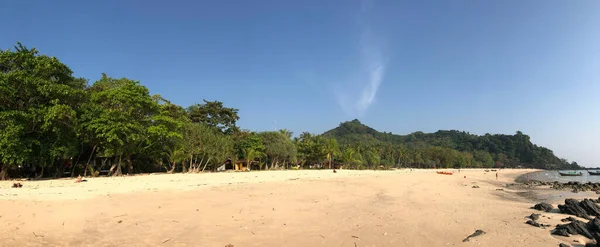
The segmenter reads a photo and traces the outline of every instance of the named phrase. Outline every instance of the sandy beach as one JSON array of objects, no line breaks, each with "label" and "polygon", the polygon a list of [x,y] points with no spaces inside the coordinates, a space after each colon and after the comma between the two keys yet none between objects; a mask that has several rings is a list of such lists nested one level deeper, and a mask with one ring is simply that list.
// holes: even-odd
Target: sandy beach
[{"label": "sandy beach", "polygon": [[[253,246],[534,246],[553,246],[574,240],[550,235],[550,230],[525,225],[526,217],[535,211],[530,208],[535,201],[522,196],[515,190],[504,188],[504,184],[514,182],[515,177],[533,170],[501,170],[497,181],[494,172],[486,173],[482,170],[464,170],[451,176],[437,174],[432,170],[361,171],[341,170],[334,174],[331,170],[301,170],[228,173],[143,175],[129,177],[87,178],[87,182],[74,183],[72,179],[37,181],[23,181],[24,188],[10,189],[11,181],[0,181],[0,246],[225,246],[230,244],[236,247]],[[559,223],[563,215],[547,213],[541,222],[553,225]],[[479,228],[487,233],[466,242],[462,240]]]}]

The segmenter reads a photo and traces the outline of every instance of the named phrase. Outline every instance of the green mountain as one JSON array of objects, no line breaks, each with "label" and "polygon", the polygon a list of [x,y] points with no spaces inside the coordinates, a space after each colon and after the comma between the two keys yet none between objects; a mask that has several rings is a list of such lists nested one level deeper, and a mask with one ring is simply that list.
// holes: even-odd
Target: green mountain
[{"label": "green mountain", "polygon": [[552,150],[534,144],[530,141],[530,137],[518,131],[513,135],[495,134],[475,135],[467,132],[454,130],[440,130],[434,133],[415,132],[407,135],[399,135],[378,131],[361,123],[358,119],[344,122],[337,127],[324,133],[324,137],[336,139],[342,148],[342,150],[350,148],[360,152],[364,157],[375,155],[379,155],[382,164],[393,166],[432,167],[492,167],[496,166],[509,167],[521,167],[545,169],[572,169],[579,168],[576,162],[570,163],[555,156]]}]

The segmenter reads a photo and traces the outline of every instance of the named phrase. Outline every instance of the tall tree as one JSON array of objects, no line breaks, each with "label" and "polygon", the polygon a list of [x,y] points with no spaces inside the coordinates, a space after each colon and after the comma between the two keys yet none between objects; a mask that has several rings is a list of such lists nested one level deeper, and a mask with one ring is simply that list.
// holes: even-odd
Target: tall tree
[{"label": "tall tree", "polygon": [[202,100],[205,102],[202,104],[196,104],[188,107],[187,111],[192,122],[197,123],[202,123],[214,127],[218,129],[224,133],[229,134],[239,130],[239,129],[236,125],[237,120],[239,120],[238,109],[224,107],[223,103],[219,101],[212,101]]},{"label": "tall tree", "polygon": [[0,51],[0,179],[6,179],[8,170],[19,165],[31,165],[40,164],[44,167],[49,165],[58,164],[62,165],[64,160],[68,159],[78,152],[78,140],[75,130],[78,120],[77,111],[84,98],[83,90],[86,84],[85,80],[72,77],[71,69],[54,57],[39,55],[36,49],[29,49],[18,42],[14,50]]},{"label": "tall tree", "polygon": [[148,89],[136,81],[125,78],[115,79],[103,74],[102,78],[90,88],[90,100],[85,106],[85,110],[82,119],[82,127],[98,140],[100,150],[104,156],[117,156],[116,164],[111,169],[111,173],[118,176],[122,173],[121,168],[123,160],[127,163],[130,173],[134,172],[131,156],[152,144],[149,139],[152,133],[148,131],[153,123],[152,117],[159,113],[160,108],[150,95]]},{"label": "tall tree", "polygon": [[339,152],[339,146],[336,140],[332,138],[325,138],[324,141],[324,146],[323,144],[324,152],[326,153],[329,166],[329,169],[333,168],[332,159],[333,161],[333,156],[337,155]]},{"label": "tall tree", "polygon": [[283,133],[275,131],[271,131],[267,132],[262,132],[257,134],[263,142],[264,152],[271,163],[271,168],[277,168],[280,162],[285,164],[295,159],[297,152],[296,148],[293,143],[288,136]]}]

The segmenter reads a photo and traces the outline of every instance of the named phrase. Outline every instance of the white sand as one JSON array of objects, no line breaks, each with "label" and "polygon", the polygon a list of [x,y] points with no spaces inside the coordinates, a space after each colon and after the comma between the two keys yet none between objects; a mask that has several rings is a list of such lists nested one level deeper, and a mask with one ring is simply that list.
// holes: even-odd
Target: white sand
[{"label": "white sand", "polygon": [[[485,173],[481,170],[462,171],[451,176],[436,174],[433,170],[365,171],[341,170],[334,174],[331,170],[304,170],[233,173],[152,175],[110,178],[89,178],[85,183],[75,183],[71,180],[23,181],[24,187],[19,189],[10,188],[11,181],[0,182],[0,246],[223,246],[230,244],[237,247],[252,246],[491,246],[554,246],[573,239],[557,238],[550,235],[550,229],[541,229],[526,225],[524,217],[532,213],[532,202],[508,190],[497,190],[520,174],[532,170],[502,170],[498,181],[493,173]],[[462,239],[480,228],[488,233],[463,244]],[[553,219],[543,218],[540,222],[556,225],[565,216],[545,213]]]}]

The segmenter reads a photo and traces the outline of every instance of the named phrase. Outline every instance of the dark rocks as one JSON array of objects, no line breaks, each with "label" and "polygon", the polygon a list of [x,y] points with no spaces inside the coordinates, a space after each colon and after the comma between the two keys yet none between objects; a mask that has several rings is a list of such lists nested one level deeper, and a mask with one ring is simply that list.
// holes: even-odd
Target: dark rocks
[{"label": "dark rocks", "polygon": [[590,215],[595,216],[600,216],[600,209],[596,204],[595,202],[590,199],[585,199],[579,203],[582,208]]},{"label": "dark rocks", "polygon": [[574,215],[583,218],[587,219],[591,219],[590,215],[591,216],[600,216],[600,209],[594,201],[590,199],[585,199],[580,202],[574,199],[566,199],[564,205],[558,205],[558,207],[562,213]]},{"label": "dark rocks", "polygon": [[466,237],[462,242],[466,242],[470,241],[470,238],[476,237],[482,235],[486,233],[485,231],[479,229],[477,230],[472,234]]},{"label": "dark rocks", "polygon": [[592,234],[594,238],[595,239],[597,244],[596,243],[596,247],[600,246],[600,233],[598,232],[593,232]]},{"label": "dark rocks", "polygon": [[472,186],[472,188],[481,188],[477,185],[473,185],[475,186]]},{"label": "dark rocks", "polygon": [[534,220],[529,220],[525,223],[536,227],[538,227],[542,228],[549,227],[552,225],[542,224]]},{"label": "dark rocks", "polygon": [[548,212],[555,208],[551,205],[551,204],[543,202],[542,203],[536,204],[533,208],[537,210]]},{"label": "dark rocks", "polygon": [[600,183],[590,183],[592,182],[585,183],[575,182],[561,183],[555,182],[551,184],[552,189],[562,190],[569,189],[576,193],[578,192],[589,191],[600,191]]},{"label": "dark rocks", "polygon": [[565,183],[556,182],[546,182],[533,180],[523,183],[524,186],[529,187],[545,186],[549,186],[554,189],[559,190],[570,190],[576,193],[580,192],[589,191],[595,191],[600,194],[600,183],[594,183],[590,182],[584,183],[573,181]]},{"label": "dark rocks", "polygon": [[560,242],[559,247],[571,247],[569,245],[562,243],[561,244]]},{"label": "dark rocks", "polygon": [[585,247],[596,247],[600,246],[600,245],[592,243],[586,243]]},{"label": "dark rocks", "polygon": [[558,225],[552,234],[555,235],[564,236],[568,237],[571,234],[576,235],[576,234],[584,236],[590,239],[594,239],[588,228],[587,224],[581,221],[577,220],[575,220],[568,224]]},{"label": "dark rocks", "polygon": [[580,202],[574,199],[566,199],[565,201],[565,205],[558,205],[558,207],[562,213],[568,214],[587,219],[591,219],[591,218],[587,211],[580,204]]},{"label": "dark rocks", "polygon": [[534,213],[529,216],[528,217],[533,220],[535,221],[539,219],[541,215],[540,214],[536,214]]},{"label": "dark rocks", "polygon": [[[589,243],[584,246],[590,246],[600,247],[600,208],[597,203],[600,202],[600,199],[585,199],[581,201],[569,198],[565,200],[565,205],[557,205],[561,213],[574,215],[578,217],[588,219],[587,223],[571,216],[560,220],[566,224],[558,224],[550,234],[568,237],[572,235],[580,235],[593,240],[597,243]],[[526,223],[530,225],[543,228],[547,226],[536,221],[541,218],[541,214],[532,214],[527,218],[531,218]],[[548,203],[541,203],[534,206],[534,208],[543,211],[548,210]],[[570,246],[566,244],[562,244],[559,246]],[[571,183],[575,185],[579,183],[573,182]],[[582,246],[581,244],[577,246]]]},{"label": "dark rocks", "polygon": [[578,220],[570,216],[568,217],[560,220],[563,222],[571,222],[576,220]]},{"label": "dark rocks", "polygon": [[600,218],[597,217],[592,220],[589,221],[587,225],[588,225],[588,229],[593,232],[600,232]]},{"label": "dark rocks", "polygon": [[567,229],[563,228],[556,228],[552,233],[552,235],[564,236],[565,237],[570,237],[570,235]]}]

